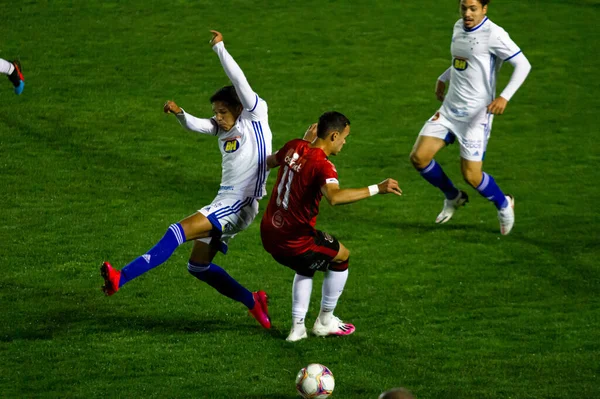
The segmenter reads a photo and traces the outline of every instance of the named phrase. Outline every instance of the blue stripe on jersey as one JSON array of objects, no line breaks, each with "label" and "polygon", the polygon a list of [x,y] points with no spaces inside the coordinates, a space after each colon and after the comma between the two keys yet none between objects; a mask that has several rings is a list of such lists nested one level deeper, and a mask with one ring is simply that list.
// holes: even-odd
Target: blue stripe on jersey
[{"label": "blue stripe on jersey", "polygon": [[[256,180],[256,184],[258,183],[261,172],[260,167],[261,149],[261,145],[260,140],[258,136],[258,131],[257,122],[253,121],[252,120],[252,125],[254,132],[255,138],[257,145],[258,156],[257,157],[258,164],[258,168]],[[255,185],[255,189],[253,195],[256,196],[256,192],[257,190]]]},{"label": "blue stripe on jersey", "polygon": [[522,52],[520,49],[519,51],[508,58],[503,61],[508,61],[516,56]]},{"label": "blue stripe on jersey", "polygon": [[252,112],[256,109],[258,102],[259,98],[257,94],[255,92],[256,99],[254,107],[248,112]]},{"label": "blue stripe on jersey", "polygon": [[258,196],[260,197],[262,193],[262,189],[267,177],[266,160],[267,155],[266,154],[266,145],[265,141],[264,134],[261,122],[259,122],[258,125],[260,131],[260,135],[262,143],[263,155],[263,161],[261,166],[262,174],[260,181],[260,183],[258,189]]},{"label": "blue stripe on jersey", "polygon": [[491,54],[490,61],[490,76],[489,80],[491,91],[491,97],[492,95],[491,101],[493,101],[495,96],[495,81],[496,75],[495,77],[496,72],[495,69],[497,57],[493,54]]},{"label": "blue stripe on jersey", "polygon": [[258,172],[254,194],[255,197],[259,197],[262,193],[262,183],[264,182],[264,178],[266,174],[265,166],[266,152],[266,148],[265,146],[261,123],[252,121],[252,124],[254,131],[257,144],[258,154]]},{"label": "blue stripe on jersey", "polygon": [[464,31],[469,32],[473,32],[479,29],[488,19],[486,16],[483,21],[480,24],[475,27],[470,29],[466,29],[463,23],[463,27]]}]

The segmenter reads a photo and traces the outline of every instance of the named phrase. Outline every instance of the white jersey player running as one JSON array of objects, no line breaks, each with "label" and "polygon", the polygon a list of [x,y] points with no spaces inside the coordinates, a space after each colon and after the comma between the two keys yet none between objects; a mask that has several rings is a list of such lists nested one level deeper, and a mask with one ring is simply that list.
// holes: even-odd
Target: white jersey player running
[{"label": "white jersey player running", "polygon": [[153,248],[121,269],[117,270],[105,261],[100,269],[105,282],[103,289],[107,295],[112,295],[128,282],[166,261],[178,246],[187,241],[194,240],[194,245],[188,264],[188,271],[197,278],[207,283],[224,295],[244,304],[263,327],[270,328],[271,324],[268,314],[266,293],[262,291],[251,292],[237,282],[224,270],[212,262],[218,251],[226,253],[228,240],[251,224],[258,212],[258,200],[264,196],[268,171],[265,158],[270,155],[272,134],[268,122],[268,106],[252,89],[240,68],[225,48],[220,32],[212,31],[213,36],[210,42],[233,86],[227,86],[220,89],[210,98],[214,114],[213,118],[201,119],[188,114],[174,102],[166,101],[163,112],[175,114],[181,125],[187,129],[201,133],[216,136],[222,156],[222,180],[217,196],[211,203],[192,215],[170,226],[165,235]]},{"label": "white jersey player running", "polygon": [[[433,158],[439,150],[457,140],[460,146],[461,168],[464,180],[497,207],[501,234],[508,235],[514,224],[514,198],[503,193],[493,178],[482,170],[487,145],[490,135],[494,114],[502,114],[508,102],[525,80],[531,68],[527,59],[505,31],[486,17],[489,0],[460,0],[460,9],[462,17],[454,26],[451,48],[452,64],[438,79],[436,87],[436,96],[444,104],[424,125],[410,155],[411,162],[427,181],[442,191],[446,197],[443,209],[436,219],[436,223],[445,223],[452,217],[456,209],[469,201],[465,191],[458,190]],[[496,79],[503,62],[508,62],[515,68],[509,82],[500,95],[496,97]],[[444,97],[447,81],[451,83],[448,92]]]}]

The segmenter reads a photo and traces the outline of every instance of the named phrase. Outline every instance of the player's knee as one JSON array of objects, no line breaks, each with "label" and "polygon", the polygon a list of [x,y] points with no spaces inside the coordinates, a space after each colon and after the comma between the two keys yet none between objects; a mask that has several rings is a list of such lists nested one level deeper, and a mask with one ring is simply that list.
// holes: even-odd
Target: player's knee
[{"label": "player's knee", "polygon": [[350,251],[344,246],[342,244],[338,253],[332,262],[342,262],[347,261],[350,255]]},{"label": "player's knee", "polygon": [[422,154],[415,150],[413,150],[410,154],[409,158],[411,163],[418,170],[420,170],[426,167],[431,161],[431,160],[424,156]]}]

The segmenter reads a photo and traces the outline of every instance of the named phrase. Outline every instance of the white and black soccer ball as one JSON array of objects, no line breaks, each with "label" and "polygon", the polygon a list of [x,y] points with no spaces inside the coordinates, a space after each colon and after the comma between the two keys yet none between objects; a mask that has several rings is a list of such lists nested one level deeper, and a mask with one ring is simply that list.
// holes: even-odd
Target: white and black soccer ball
[{"label": "white and black soccer ball", "polygon": [[329,397],[334,390],[335,382],[333,375],[329,369],[323,365],[319,364],[311,364],[300,370],[296,378],[296,388],[301,397],[308,399],[324,399]]}]

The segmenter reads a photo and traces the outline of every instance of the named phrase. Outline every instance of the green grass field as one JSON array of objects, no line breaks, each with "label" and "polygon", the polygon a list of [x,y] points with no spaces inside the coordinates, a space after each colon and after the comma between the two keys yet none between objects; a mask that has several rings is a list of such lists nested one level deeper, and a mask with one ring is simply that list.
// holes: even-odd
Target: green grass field
[{"label": "green grass field", "polygon": [[[335,399],[375,399],[384,389],[404,385],[421,398],[600,398],[600,250],[598,94],[598,29],[600,0],[492,1],[488,15],[511,34],[534,66],[530,77],[495,123],[485,168],[516,201],[516,226],[510,237],[499,236],[495,208],[470,188],[471,203],[443,227],[432,223],[442,206],[442,196],[413,170],[407,158],[421,126],[439,107],[433,92],[435,80],[449,64],[450,33],[458,15],[456,1],[261,1],[85,2],[32,1],[0,2],[0,58],[21,58],[26,79],[25,93],[15,96],[7,79],[0,79],[0,397],[159,398],[295,398],[294,379],[298,370],[312,361],[328,365],[336,378]],[[107,299],[100,291],[99,263],[107,259],[119,268],[151,247],[169,226],[213,200],[220,180],[220,156],[213,138],[188,133],[160,109],[169,98],[197,116],[210,116],[209,96],[228,81],[208,44],[210,28],[222,31],[228,48],[257,92],[269,102],[274,149],[300,134],[325,110],[338,109],[352,120],[352,135],[336,162],[342,187],[362,187],[392,176],[400,182],[404,197],[380,196],[336,209],[323,202],[318,227],[337,236],[352,252],[350,278],[335,313],[357,326],[354,336],[336,339],[311,338],[293,345],[284,342],[291,323],[291,271],[275,263],[261,247],[258,221],[232,241],[229,254],[214,260],[250,289],[265,289],[271,297],[272,331],[262,330],[240,304],[226,299],[187,273],[186,264],[191,244],[186,244],[167,262]],[[453,145],[435,157],[462,189],[457,146]],[[308,326],[318,314],[321,275],[314,287]],[[512,67],[504,66],[500,86],[506,84]]]}]

